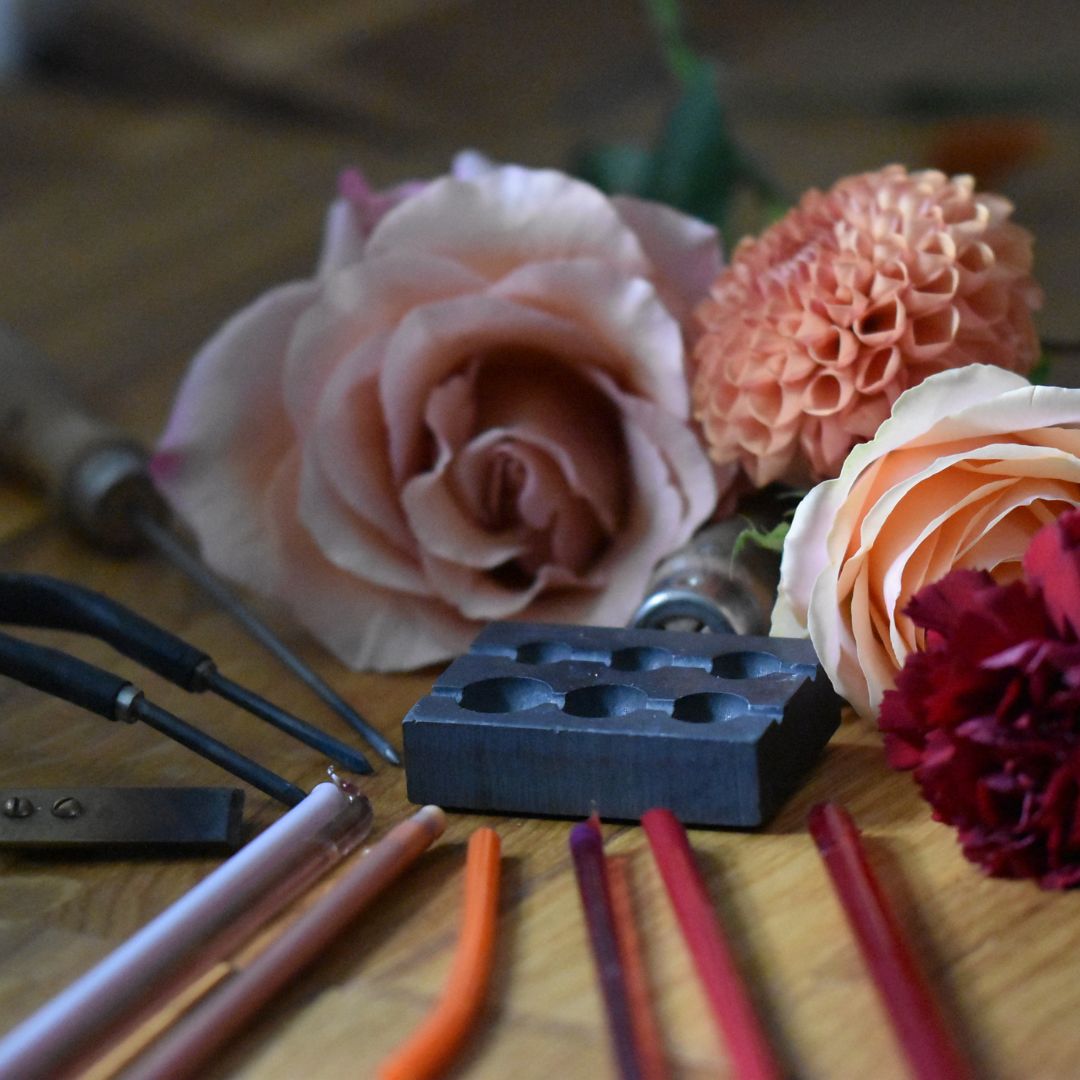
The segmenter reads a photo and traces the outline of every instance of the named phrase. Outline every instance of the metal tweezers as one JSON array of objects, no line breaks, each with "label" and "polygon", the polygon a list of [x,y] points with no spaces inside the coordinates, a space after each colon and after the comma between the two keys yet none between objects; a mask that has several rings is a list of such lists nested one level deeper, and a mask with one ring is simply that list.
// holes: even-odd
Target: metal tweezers
[{"label": "metal tweezers", "polygon": [[[222,675],[209,655],[102,594],[53,577],[20,573],[1,573],[0,578],[0,623],[43,629],[73,631],[96,637],[170,682],[189,692],[212,691],[356,772],[371,773],[371,765],[361,753]],[[0,631],[0,673],[109,719],[129,722],[142,721],[281,802],[293,807],[305,797],[304,790],[150,701],[139,688],[127,680],[59,650],[31,643]]]}]

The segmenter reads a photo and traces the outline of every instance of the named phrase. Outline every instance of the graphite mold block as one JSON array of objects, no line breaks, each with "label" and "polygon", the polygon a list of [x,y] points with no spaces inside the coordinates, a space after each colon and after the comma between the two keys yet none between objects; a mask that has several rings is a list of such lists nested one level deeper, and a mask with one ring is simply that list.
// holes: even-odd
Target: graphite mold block
[{"label": "graphite mold block", "polygon": [[841,702],[820,667],[810,641],[766,637],[506,622],[487,625],[465,655],[452,662],[403,722],[408,798],[415,803],[433,803],[450,809],[583,818],[595,810],[607,819],[637,820],[650,807],[667,807],[686,824],[743,827],[764,825],[795,788],[839,724]]}]

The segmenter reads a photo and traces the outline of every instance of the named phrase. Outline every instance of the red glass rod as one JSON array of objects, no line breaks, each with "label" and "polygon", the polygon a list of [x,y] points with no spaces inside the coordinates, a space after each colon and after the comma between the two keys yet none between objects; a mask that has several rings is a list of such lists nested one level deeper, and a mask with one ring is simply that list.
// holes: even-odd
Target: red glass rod
[{"label": "red glass rod", "polygon": [[867,859],[858,828],[846,810],[834,802],[814,805],[808,819],[809,830],[820,852],[898,1038],[915,1075],[921,1080],[967,1080],[975,1075],[943,1017],[908,940]]},{"label": "red glass rod", "polygon": [[642,824],[705,993],[728,1050],[734,1075],[743,1080],[777,1080],[782,1074],[725,937],[697,866],[683,826],[668,809],[651,809],[642,818]]}]

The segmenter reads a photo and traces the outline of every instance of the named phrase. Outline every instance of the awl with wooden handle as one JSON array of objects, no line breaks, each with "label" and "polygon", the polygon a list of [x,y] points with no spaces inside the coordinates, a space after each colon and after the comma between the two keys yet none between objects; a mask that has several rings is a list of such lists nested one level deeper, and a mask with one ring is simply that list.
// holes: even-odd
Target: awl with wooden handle
[{"label": "awl with wooden handle", "polygon": [[117,553],[130,553],[149,546],[160,552],[205,591],[391,763],[401,764],[395,748],[315,672],[305,664],[182,543],[169,526],[170,514],[148,471],[148,453],[137,441],[86,413],[42,354],[12,330],[0,325],[0,463],[46,491],[76,530],[97,546]]}]

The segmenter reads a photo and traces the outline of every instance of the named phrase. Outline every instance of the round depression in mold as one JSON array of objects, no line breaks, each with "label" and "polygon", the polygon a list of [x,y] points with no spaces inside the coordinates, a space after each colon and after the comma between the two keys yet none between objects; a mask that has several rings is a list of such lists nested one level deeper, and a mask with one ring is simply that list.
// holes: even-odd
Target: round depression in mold
[{"label": "round depression in mold", "polygon": [[568,660],[573,657],[573,651],[570,645],[564,642],[549,640],[541,640],[524,643],[518,646],[516,652],[517,662],[529,664],[537,664],[556,663]]},{"label": "round depression in mold", "polygon": [[749,702],[740,695],[720,692],[715,693],[707,692],[683,696],[675,701],[672,714],[673,719],[693,723],[708,723],[729,720],[746,714],[749,710]]},{"label": "round depression in mold", "polygon": [[620,716],[647,707],[648,697],[643,691],[635,687],[613,684],[600,684],[580,688],[570,691],[565,695],[564,711],[571,715],[590,718]]},{"label": "round depression in mold", "polygon": [[654,670],[672,666],[674,662],[673,654],[667,650],[659,648],[644,646],[631,646],[614,651],[611,658],[611,667],[617,670],[630,671],[637,671]]},{"label": "round depression in mold", "polygon": [[463,689],[459,703],[466,710],[484,713],[504,713],[524,711],[549,702],[553,696],[549,684],[537,679],[512,677],[498,677],[470,683]]},{"label": "round depression in mold", "polygon": [[788,670],[776,655],[761,651],[742,651],[718,655],[712,663],[712,674],[718,677],[732,679],[744,679],[755,678]]}]

